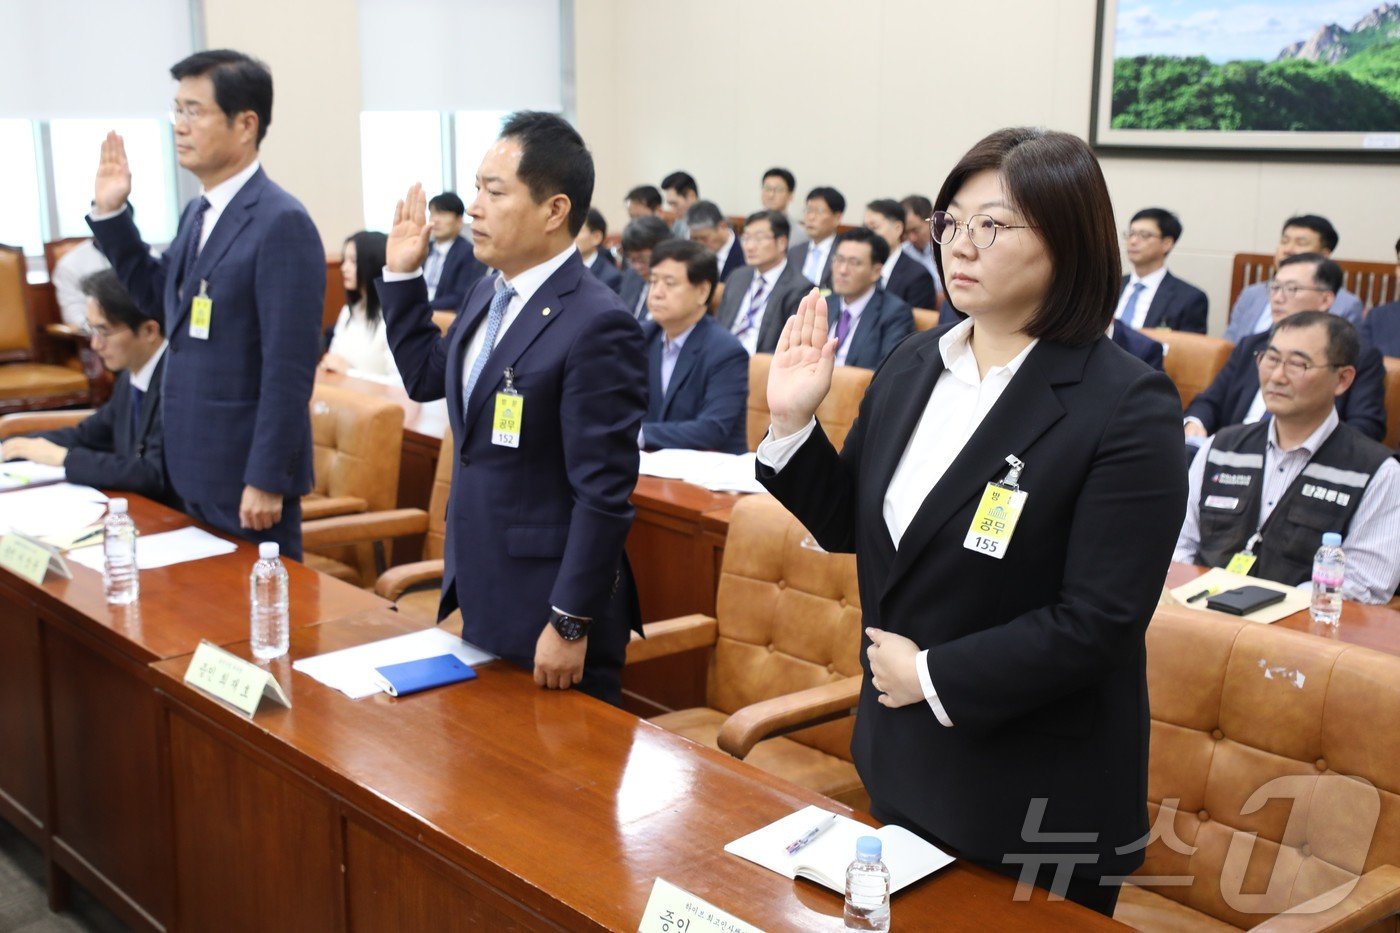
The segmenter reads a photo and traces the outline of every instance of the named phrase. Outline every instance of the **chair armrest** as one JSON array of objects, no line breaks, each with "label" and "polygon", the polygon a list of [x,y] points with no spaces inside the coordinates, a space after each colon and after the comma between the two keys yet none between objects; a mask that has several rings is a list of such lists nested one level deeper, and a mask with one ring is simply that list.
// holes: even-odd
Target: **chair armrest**
[{"label": "chair armrest", "polygon": [[436,581],[441,581],[445,571],[444,561],[440,559],[432,559],[400,565],[389,569],[378,578],[375,585],[375,593],[384,598],[395,601],[409,590]]},{"label": "chair armrest", "polygon": [[89,344],[89,337],[70,325],[63,323],[52,323],[45,326],[44,335],[59,341],[73,342],[82,348]]},{"label": "chair armrest", "polygon": [[726,720],[717,737],[719,748],[737,758],[744,758],[759,741],[853,715],[859,698],[862,675],[857,675],[826,684],[752,704],[737,711]]},{"label": "chair armrest", "polygon": [[717,623],[715,619],[701,614],[695,614],[643,625],[644,638],[634,632],[627,648],[626,664],[631,664],[676,654],[684,651],[711,647],[715,644],[717,636]]},{"label": "chair armrest", "polygon": [[1251,928],[1259,933],[1323,933],[1342,933],[1346,931],[1360,931],[1400,912],[1400,868],[1390,865],[1381,865],[1362,875],[1344,898],[1335,903],[1337,891],[1326,892],[1269,919]]},{"label": "chair armrest", "polygon": [[303,521],[322,519],[337,516],[364,513],[368,510],[368,503],[360,497],[343,496],[308,499],[302,499],[302,515]]},{"label": "chair armrest", "polygon": [[0,438],[52,430],[75,425],[93,413],[93,409],[34,412],[10,414],[0,418]]},{"label": "chair armrest", "polygon": [[302,521],[302,548],[307,551],[317,551],[328,547],[372,542],[425,533],[428,526],[428,515],[424,510],[408,508],[377,512],[368,512]]}]

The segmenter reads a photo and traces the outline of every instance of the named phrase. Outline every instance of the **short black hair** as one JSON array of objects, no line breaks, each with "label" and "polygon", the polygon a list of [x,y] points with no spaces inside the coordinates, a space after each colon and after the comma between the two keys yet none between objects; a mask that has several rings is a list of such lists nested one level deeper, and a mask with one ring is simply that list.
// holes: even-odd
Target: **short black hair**
[{"label": "short black hair", "polygon": [[834,214],[843,214],[846,208],[846,201],[842,194],[834,187],[824,186],[819,186],[812,189],[806,196],[805,201],[816,199],[821,199]]},{"label": "short black hair", "polygon": [[920,221],[929,221],[933,212],[933,207],[930,199],[921,195],[908,195],[899,202],[906,212],[915,214]]},{"label": "short black hair", "polygon": [[220,49],[196,52],[170,67],[170,75],[178,81],[191,77],[208,76],[213,84],[216,104],[224,113],[230,125],[237,114],[252,111],[258,119],[257,145],[263,140],[272,119],[273,85],[270,69],[265,63],[235,50]]},{"label": "short black hair", "polygon": [[885,239],[867,228],[863,227],[856,227],[839,235],[835,241],[832,255],[835,256],[835,249],[845,242],[855,242],[869,244],[873,264],[878,267],[883,265],[888,260],[890,253],[890,247]]},{"label": "short black hair", "polygon": [[635,187],[629,191],[625,197],[625,201],[636,201],[653,211],[657,210],[661,207],[663,200],[660,190],[649,184]]},{"label": "short black hair", "polygon": [[669,173],[662,181],[660,187],[663,191],[668,190],[673,190],[682,195],[698,195],[698,187],[694,178],[688,173],[681,171]]},{"label": "short black hair", "polygon": [[1281,330],[1320,326],[1327,330],[1328,362],[1334,366],[1355,366],[1360,353],[1360,339],[1356,328],[1344,318],[1325,311],[1303,311],[1290,315],[1276,323],[1271,330],[1270,343],[1274,334]]},{"label": "short black hair", "polygon": [[637,218],[628,223],[621,234],[621,247],[625,253],[643,249],[652,249],[661,243],[672,238],[671,227],[658,217],[649,215]]},{"label": "short black hair", "polygon": [[718,262],[715,254],[699,244],[689,240],[671,239],[658,244],[652,251],[649,264],[652,269],[661,262],[673,259],[685,265],[687,278],[691,285],[709,284],[709,291],[706,303],[710,303],[719,280]]},{"label": "short black hair", "polygon": [[79,283],[82,293],[95,301],[108,321],[136,331],[148,320],[154,320],[163,334],[163,315],[148,316],[144,314],[125,289],[113,269],[104,269],[85,276]]},{"label": "short black hair", "polygon": [[1164,238],[1169,238],[1173,240],[1173,247],[1179,242],[1183,231],[1182,224],[1175,214],[1162,208],[1153,207],[1141,210],[1134,214],[1130,220],[1130,224],[1142,220],[1151,220],[1157,225],[1160,235]]},{"label": "short black hair", "polygon": [[1335,228],[1328,219],[1317,215],[1300,215],[1289,218],[1283,225],[1282,231],[1292,227],[1299,227],[1311,230],[1318,234],[1322,242],[1323,247],[1330,253],[1335,251],[1339,241],[1339,237]]},{"label": "short black hair", "polygon": [[724,214],[714,202],[701,200],[687,209],[685,216],[686,225],[691,229],[713,227],[717,228],[726,222]]},{"label": "short black hair", "polygon": [[796,190],[796,182],[795,177],[792,172],[785,168],[779,167],[774,167],[767,170],[763,175],[761,180],[765,182],[771,177],[776,177],[783,181],[787,188],[790,194]]},{"label": "short black hair", "polygon": [[429,211],[439,211],[453,214],[459,217],[465,216],[466,207],[459,195],[451,191],[446,191],[432,198],[428,203]]},{"label": "short black hair", "polygon": [[866,205],[866,209],[881,214],[894,223],[898,223],[902,227],[907,226],[906,219],[906,213],[901,204],[893,199],[886,198],[873,200]]},{"label": "short black hair", "polygon": [[346,291],[347,304],[352,307],[363,299],[367,319],[371,324],[377,322],[381,314],[379,294],[373,283],[382,273],[386,260],[387,237],[385,233],[361,230],[347,238],[346,244],[354,243],[356,254],[356,287]]},{"label": "short black hair", "polygon": [[595,179],[593,158],[579,133],[566,121],[557,115],[540,111],[519,111],[507,116],[499,138],[517,140],[523,150],[516,174],[527,186],[535,203],[541,203],[548,198],[561,194],[569,199],[568,229],[571,236],[576,236],[582,227],[590,206]]},{"label": "short black hair", "polygon": [[587,213],[584,224],[585,227],[592,231],[600,234],[606,237],[608,230],[607,222],[603,214],[597,208],[590,208]]},{"label": "short black hair", "polygon": [[1317,287],[1324,288],[1338,295],[1344,287],[1344,274],[1339,264],[1320,254],[1311,252],[1292,255],[1282,260],[1277,267],[1282,268],[1297,264],[1307,264],[1314,265],[1314,282]]},{"label": "short black hair", "polygon": [[760,210],[749,215],[745,220],[745,231],[755,222],[767,222],[770,226],[771,233],[776,238],[789,239],[791,234],[791,224],[787,217],[777,210]]}]

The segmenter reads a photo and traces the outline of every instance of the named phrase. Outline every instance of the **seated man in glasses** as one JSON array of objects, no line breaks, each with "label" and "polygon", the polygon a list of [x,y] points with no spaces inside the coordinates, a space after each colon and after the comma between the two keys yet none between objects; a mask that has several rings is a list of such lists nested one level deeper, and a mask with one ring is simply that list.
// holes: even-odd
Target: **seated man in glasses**
[{"label": "seated man in glasses", "polygon": [[1183,226],[1175,214],[1160,208],[1147,208],[1136,212],[1124,234],[1126,252],[1132,272],[1124,276],[1114,320],[1134,329],[1163,327],[1175,330],[1206,334],[1209,303],[1206,294],[1197,287],[1174,276],[1166,267],[1168,257],[1181,238]]},{"label": "seated man in glasses", "polygon": [[1357,332],[1346,320],[1321,310],[1299,312],[1276,322],[1260,352],[1257,370],[1270,420],[1224,428],[1202,446],[1190,469],[1187,512],[1174,554],[1174,560],[1214,567],[1225,567],[1237,553],[1248,552],[1254,556],[1250,574],[1294,586],[1310,581],[1313,557],[1325,532],[1340,532],[1347,561],[1342,598],[1370,604],[1386,603],[1400,583],[1400,468],[1388,449],[1339,420],[1336,404],[1355,379],[1360,346]]},{"label": "seated man in glasses", "polygon": [[[1264,375],[1257,363],[1258,354],[1268,345],[1269,333],[1248,335],[1236,345],[1229,359],[1208,388],[1197,396],[1185,411],[1184,430],[1188,444],[1199,445],[1201,439],[1233,424],[1251,424],[1266,418],[1269,413],[1261,386]],[[1302,253],[1283,258],[1269,287],[1270,311],[1275,327],[1291,315],[1306,311],[1330,312],[1342,283],[1342,272],[1336,263],[1318,253]],[[1336,408],[1339,418],[1365,436],[1378,441],[1386,435],[1384,364],[1379,352],[1363,344],[1355,361],[1356,375],[1337,397]]]},{"label": "seated man in glasses", "polygon": [[[1327,218],[1315,215],[1299,215],[1285,221],[1275,253],[1276,263],[1279,267],[1288,256],[1315,253],[1330,258],[1339,241],[1339,234]],[[1247,337],[1270,329],[1269,311],[1271,300],[1267,282],[1257,282],[1241,291],[1232,308],[1224,339],[1237,344]],[[1363,316],[1363,306],[1359,297],[1344,287],[1339,287],[1328,312],[1344,317],[1355,326],[1360,326]]]},{"label": "seated man in glasses", "polygon": [[86,326],[93,348],[109,371],[118,374],[110,401],[75,426],[7,440],[0,449],[4,460],[22,459],[64,468],[68,482],[132,492],[173,505],[178,504],[168,484],[163,461],[160,395],[166,345],[160,320],[144,316],[110,269],[91,274],[82,280],[81,289],[87,297]]}]

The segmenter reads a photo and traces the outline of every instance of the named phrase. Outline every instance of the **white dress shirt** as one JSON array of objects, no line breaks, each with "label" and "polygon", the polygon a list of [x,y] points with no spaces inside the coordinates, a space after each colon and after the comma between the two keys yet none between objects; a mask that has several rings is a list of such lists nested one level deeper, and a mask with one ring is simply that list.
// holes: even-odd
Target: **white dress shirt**
[{"label": "white dress shirt", "polygon": [[168,342],[163,339],[156,350],[141,368],[131,373],[130,385],[143,393],[147,392],[156,369],[165,352]]},{"label": "white dress shirt", "polygon": [[[946,369],[941,373],[884,495],[882,514],[896,549],[918,510],[1008,386],[1039,340],[1034,340],[1006,365],[990,368],[983,378],[970,345],[974,321],[968,318],[953,327],[939,339],[939,349]],[[816,427],[815,418],[803,430],[782,439],[773,439],[771,429],[757,450],[757,460],[779,472]],[[926,700],[940,723],[950,728],[953,724],[937,695],[928,672],[927,649],[917,654],[916,668]]]},{"label": "white dress shirt", "polygon": [[[1342,591],[1343,599],[1372,604],[1385,604],[1400,585],[1400,466],[1393,458],[1385,460],[1365,488],[1342,545],[1346,558],[1346,570]],[[1263,527],[1280,499],[1341,422],[1334,409],[1318,429],[1294,449],[1284,450],[1278,441],[1277,421],[1270,422],[1264,460],[1258,527]],[[1201,489],[1213,439],[1207,441],[1193,459],[1188,475],[1189,479],[1187,512],[1173,556],[1174,561],[1195,564],[1201,543],[1199,522]],[[1295,585],[1311,581],[1279,581]]]},{"label": "white dress shirt", "polygon": [[202,193],[210,204],[204,213],[199,245],[202,251],[219,219],[232,200],[260,168],[260,162],[255,159],[251,164],[236,174]]},{"label": "white dress shirt", "polygon": [[829,337],[836,337],[841,310],[847,311],[850,315],[850,323],[845,340],[837,348],[835,361],[837,365],[845,365],[849,350],[862,317],[862,313],[874,294],[875,287],[871,286],[865,293],[848,303],[844,299],[840,299],[841,308],[832,315],[832,320],[829,330]]},{"label": "white dress shirt", "polygon": [[881,281],[881,287],[888,288],[889,279],[901,255],[902,250],[894,250],[882,266]]},{"label": "white dress shirt", "polygon": [[[762,326],[776,283],[781,276],[787,264],[786,257],[767,272],[759,272],[755,268],[755,275],[741,302],[731,329],[750,356],[755,353]],[[763,283],[763,293],[759,300],[760,307],[750,326],[744,330],[745,323],[752,305],[752,300],[757,284],[761,279]]]},{"label": "white dress shirt", "polygon": [[1132,319],[1123,322],[1136,329],[1141,329],[1155,295],[1167,273],[1167,267],[1163,266],[1144,277],[1139,278],[1135,272],[1130,275],[1127,285],[1123,288],[1114,315],[1115,319],[1120,319],[1137,283],[1143,285],[1137,301]]},{"label": "white dress shirt", "polygon": [[[425,262],[424,272],[430,301],[434,299],[436,294],[441,275],[444,269],[447,255],[456,240],[455,236],[453,239],[445,242],[434,240],[431,246],[429,256]],[[435,275],[431,278],[427,278],[427,268],[429,263],[435,264]]]},{"label": "white dress shirt", "polygon": [[727,241],[716,253],[717,263],[717,267],[722,273],[728,257],[732,249],[736,244],[737,238],[731,229]]}]

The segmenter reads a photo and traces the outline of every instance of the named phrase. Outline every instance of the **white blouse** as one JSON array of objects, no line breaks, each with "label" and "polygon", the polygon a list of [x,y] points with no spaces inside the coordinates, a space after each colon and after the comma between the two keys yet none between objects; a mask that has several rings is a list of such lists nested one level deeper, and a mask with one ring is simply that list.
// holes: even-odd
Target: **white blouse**
[{"label": "white blouse", "polygon": [[388,343],[386,327],[382,314],[371,324],[362,306],[351,307],[347,305],[342,310],[336,322],[328,352],[343,357],[353,370],[372,375],[389,377],[398,382],[402,382]]}]

